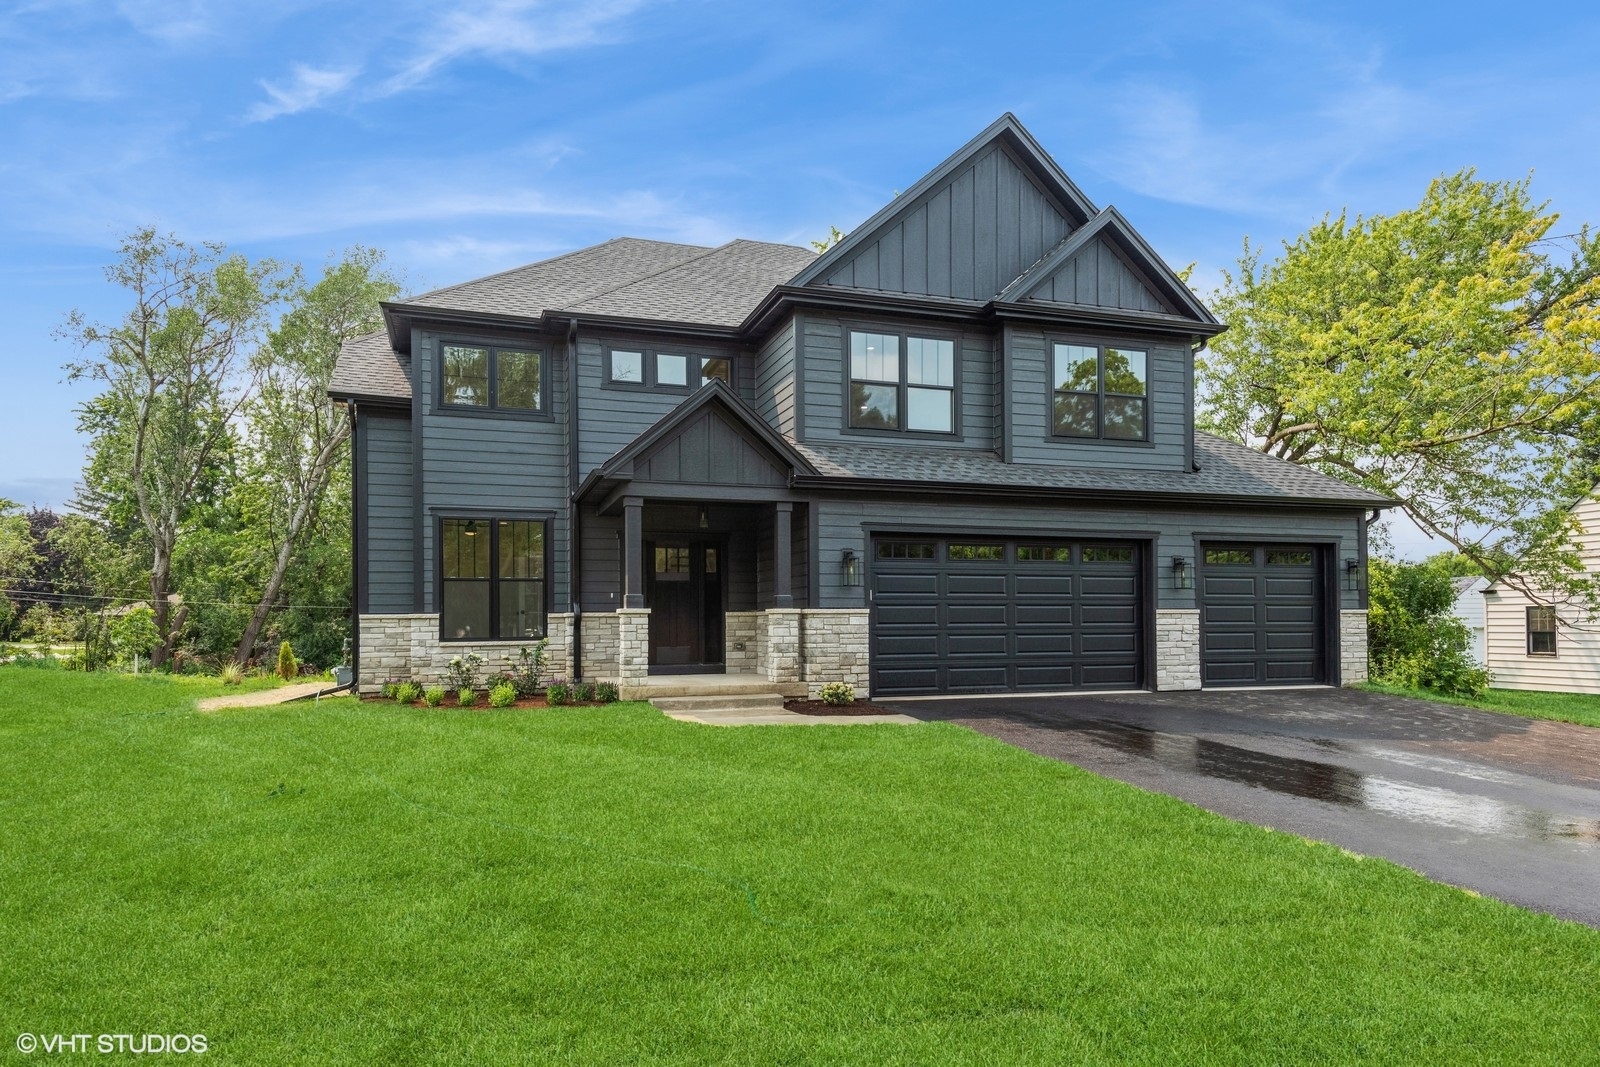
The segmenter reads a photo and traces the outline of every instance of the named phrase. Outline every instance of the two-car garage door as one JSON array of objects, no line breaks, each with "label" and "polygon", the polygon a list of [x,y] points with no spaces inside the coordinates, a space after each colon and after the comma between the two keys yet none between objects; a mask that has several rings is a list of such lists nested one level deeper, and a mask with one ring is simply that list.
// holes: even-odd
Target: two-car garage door
[{"label": "two-car garage door", "polygon": [[[873,694],[1139,688],[1145,685],[1145,546],[1119,541],[880,536],[873,539],[871,671]],[[1198,571],[1202,684],[1206,687],[1321,683],[1328,677],[1323,551],[1306,545],[1208,543],[1201,546]]]},{"label": "two-car garage door", "polygon": [[872,689],[875,694],[1013,690],[1130,689],[1142,686],[1141,547],[1123,542],[881,537],[873,541]]}]

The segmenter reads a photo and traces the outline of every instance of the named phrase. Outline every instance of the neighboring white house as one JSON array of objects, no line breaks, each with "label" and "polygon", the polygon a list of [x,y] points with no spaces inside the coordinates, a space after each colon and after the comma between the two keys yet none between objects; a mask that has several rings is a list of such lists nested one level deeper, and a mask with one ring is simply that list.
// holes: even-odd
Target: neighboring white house
[{"label": "neighboring white house", "polygon": [[[1481,595],[1486,652],[1485,663],[1492,675],[1493,688],[1590,693],[1600,693],[1600,620],[1578,605],[1547,599],[1542,603],[1501,582],[1483,588]],[[1600,573],[1600,499],[1590,497],[1572,509],[1582,528],[1579,540],[1587,569]],[[1457,614],[1467,621],[1460,609],[1462,597],[1458,595]]]},{"label": "neighboring white house", "polygon": [[1471,635],[1469,651],[1475,661],[1483,666],[1487,661],[1484,591],[1489,585],[1488,580],[1480,576],[1467,576],[1452,579],[1456,592],[1452,612],[1468,629]]}]

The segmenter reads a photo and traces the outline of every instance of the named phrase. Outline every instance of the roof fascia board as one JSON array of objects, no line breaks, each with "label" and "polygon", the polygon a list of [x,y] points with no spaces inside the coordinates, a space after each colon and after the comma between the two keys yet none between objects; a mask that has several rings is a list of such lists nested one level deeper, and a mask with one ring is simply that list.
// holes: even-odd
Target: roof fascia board
[{"label": "roof fascia board", "polygon": [[796,474],[794,488],[882,492],[897,491],[919,496],[931,495],[1002,497],[1023,500],[1055,499],[1092,500],[1112,498],[1176,505],[1245,505],[1285,509],[1329,508],[1360,511],[1400,506],[1396,501],[1381,502],[1332,498],[1294,496],[1204,493],[1174,493],[1144,490],[1121,490],[1106,488],[1033,488],[982,483],[957,483],[823,475],[803,476]]},{"label": "roof fascia board", "polygon": [[970,161],[996,141],[1004,139],[1025,158],[1021,161],[1057,187],[1053,191],[1071,213],[1079,214],[1080,226],[1098,212],[1094,206],[1025,129],[1012,113],[1007,112],[831,247],[790,281],[791,286],[808,286],[849,256],[897,215],[910,209],[956,170]]},{"label": "roof fascia board", "polygon": [[344,391],[331,387],[327,391],[327,395],[332,399],[343,402],[352,402],[363,406],[390,409],[403,412],[409,416],[411,409],[411,399],[409,395],[403,396],[370,394],[351,391]]},{"label": "roof fascia board", "polygon": [[1166,334],[1192,338],[1213,336],[1225,330],[1225,326],[1218,323],[1204,323],[1177,316],[1158,315],[1122,309],[1108,309],[1085,305],[1067,305],[1051,303],[997,303],[992,306],[994,317],[1007,321],[1113,328]]}]

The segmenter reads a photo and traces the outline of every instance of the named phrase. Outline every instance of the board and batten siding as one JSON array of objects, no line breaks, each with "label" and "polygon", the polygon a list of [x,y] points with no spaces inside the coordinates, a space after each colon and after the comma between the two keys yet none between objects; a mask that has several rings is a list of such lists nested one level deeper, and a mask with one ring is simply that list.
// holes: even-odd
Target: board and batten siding
[{"label": "board and batten siding", "polygon": [[[1600,618],[1591,617],[1576,604],[1557,604],[1557,656],[1530,656],[1527,652],[1527,628],[1526,609],[1536,602],[1510,586],[1498,584],[1483,595],[1488,667],[1493,688],[1600,694]],[[1584,567],[1591,573],[1600,572],[1600,502],[1592,498],[1575,505],[1573,512],[1582,529],[1577,538]]]},{"label": "board and batten siding", "polygon": [[[980,331],[961,331],[956,334],[959,374],[957,433],[951,436],[918,434],[899,441],[893,433],[854,433],[844,426],[848,387],[847,337],[851,328],[918,334],[917,324],[890,321],[848,320],[808,312],[803,318],[804,440],[841,441],[883,447],[996,449],[994,414],[998,405],[995,337]],[[949,337],[949,327],[928,327],[928,336]]]},{"label": "board and batten siding", "polygon": [[362,408],[357,431],[365,509],[364,554],[366,569],[363,611],[373,613],[405,613],[413,610],[415,558],[413,512],[412,430],[410,417]]},{"label": "board and batten siding", "polygon": [[[1280,511],[1112,507],[1077,504],[957,504],[884,494],[870,499],[830,497],[812,503],[817,512],[818,608],[846,608],[867,606],[870,589],[843,585],[842,558],[847,548],[871,566],[869,532],[931,532],[997,539],[1022,537],[1115,538],[1155,535],[1156,607],[1163,609],[1196,608],[1196,589],[1174,589],[1170,567],[1171,556],[1182,555],[1194,565],[1197,538],[1246,541],[1261,539],[1280,541],[1302,537],[1309,542],[1335,542],[1335,559],[1355,558],[1358,554],[1360,513],[1329,511],[1290,513]],[[1360,609],[1359,594],[1341,582],[1340,608]]]},{"label": "board and batten siding", "polygon": [[981,301],[991,299],[1063,239],[1073,229],[1061,205],[1027,172],[1007,146],[996,144],[944,179],[880,228],[876,235],[821,279],[825,285]]},{"label": "board and batten siding", "polygon": [[[1192,445],[1191,352],[1182,344],[1124,339],[1119,342],[1066,330],[1046,332],[1009,327],[1004,332],[1007,387],[1011,396],[1011,460],[1020,464],[1113,467],[1171,471],[1186,469]],[[1090,344],[1120,343],[1147,351],[1149,442],[1052,438],[1051,343],[1056,341]]]},{"label": "board and batten siding", "polygon": [[1166,306],[1151,290],[1144,281],[1103,238],[1090,243],[1041,283],[1028,297],[1029,302],[1062,303],[1158,313],[1176,313],[1176,309]]},{"label": "board and batten siding", "polygon": [[[421,548],[422,611],[438,611],[436,592],[435,521],[455,510],[488,513],[547,512],[548,604],[551,611],[566,610],[568,539],[566,437],[567,386],[562,344],[545,339],[518,341],[459,332],[444,334],[418,329],[413,335],[413,357],[420,407],[422,513],[416,516]],[[524,344],[543,352],[549,416],[492,417],[443,411],[435,405],[438,352],[441,340],[475,343]]]}]

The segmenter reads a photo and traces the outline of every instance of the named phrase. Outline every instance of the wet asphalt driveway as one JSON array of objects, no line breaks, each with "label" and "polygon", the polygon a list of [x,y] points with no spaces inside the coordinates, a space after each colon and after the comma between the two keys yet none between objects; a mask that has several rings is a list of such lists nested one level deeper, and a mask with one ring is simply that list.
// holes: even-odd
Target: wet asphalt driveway
[{"label": "wet asphalt driveway", "polygon": [[956,722],[1033,752],[1154,791],[1167,793],[1223,815],[1333,843],[1357,852],[1385,857],[1431,877],[1537,910],[1600,926],[1600,729],[1534,720],[1353,690],[1303,689],[1051,697],[1016,696],[893,702],[894,708],[920,718]]}]

